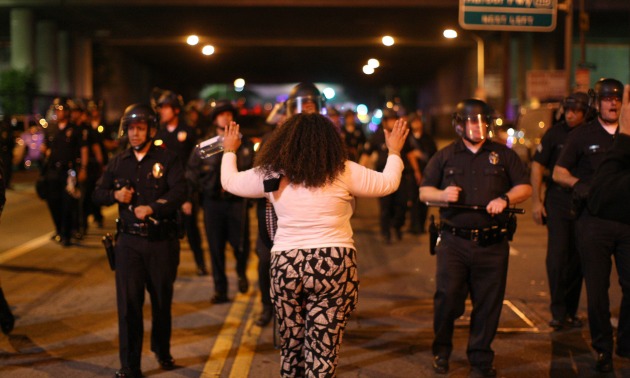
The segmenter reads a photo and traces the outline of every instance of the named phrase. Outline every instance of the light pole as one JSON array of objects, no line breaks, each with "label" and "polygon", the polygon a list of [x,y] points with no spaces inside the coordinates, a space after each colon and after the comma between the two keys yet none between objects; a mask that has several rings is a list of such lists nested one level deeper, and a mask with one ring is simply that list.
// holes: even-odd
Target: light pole
[{"label": "light pole", "polygon": [[[475,41],[477,45],[477,96],[485,100],[485,85],[484,81],[485,75],[485,61],[484,57],[485,51],[484,39],[473,33],[468,33]],[[457,38],[458,34],[455,30],[451,29],[447,29],[443,31],[443,35],[445,38],[452,39]]]}]

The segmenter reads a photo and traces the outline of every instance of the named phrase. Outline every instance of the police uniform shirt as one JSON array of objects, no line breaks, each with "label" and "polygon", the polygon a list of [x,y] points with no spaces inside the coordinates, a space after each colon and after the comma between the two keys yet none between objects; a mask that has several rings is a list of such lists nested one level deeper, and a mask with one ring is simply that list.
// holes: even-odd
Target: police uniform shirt
[{"label": "police uniform shirt", "polygon": [[611,149],[595,174],[588,201],[588,208],[591,213],[601,218],[620,222],[630,224],[630,180],[630,136],[623,134],[619,134],[616,139]]},{"label": "police uniform shirt", "polygon": [[[380,127],[372,136],[368,142],[364,145],[364,153],[371,156],[375,151],[379,154],[376,163],[376,171],[382,172],[386,164],[389,152],[385,140],[385,135],[382,127]],[[415,148],[412,145],[410,136],[408,136],[402,149],[400,155],[404,164],[404,172],[410,171],[411,167],[406,155]]]},{"label": "police uniform shirt", "polygon": [[[186,178],[189,184],[189,196],[193,196],[195,192],[201,192],[205,198],[214,199],[226,199],[237,200],[241,198],[223,190],[220,177],[223,153],[218,153],[203,159],[195,153],[191,155],[186,168]],[[241,144],[237,152],[237,167],[240,172],[249,169],[253,166],[253,160],[254,154],[253,145],[249,139],[243,136]]]},{"label": "police uniform shirt", "polygon": [[1,158],[0,159],[0,216],[2,213],[3,209],[6,202],[6,199],[5,194],[6,188],[3,170],[3,162]]},{"label": "police uniform shirt", "polygon": [[[533,157],[533,161],[537,162],[548,169],[552,172],[561,153],[569,134],[574,128],[570,127],[565,121],[557,123],[545,133],[539,145],[537,146],[536,151]],[[555,184],[550,179],[548,184]]]},{"label": "police uniform shirt", "polygon": [[[465,145],[463,140],[459,139],[436,153],[429,162],[425,170],[421,186],[431,186],[442,190],[452,185],[462,188],[457,203],[468,205],[479,205],[484,207],[492,200],[509,191],[512,187],[523,184],[529,184],[529,177],[526,169],[516,153],[504,145],[488,140],[483,143],[477,153],[471,152]],[[455,227],[466,228],[484,228],[500,222],[505,223],[507,219],[507,214],[500,214],[493,217],[485,211],[474,211],[451,208],[441,208],[440,212],[442,220]]]},{"label": "police uniform shirt", "polygon": [[417,159],[419,167],[421,172],[423,172],[430,159],[437,151],[437,147],[433,139],[428,135],[424,133],[417,139],[410,131],[410,135],[413,139],[412,145],[419,150],[426,156],[426,161],[421,158]]},{"label": "police uniform shirt", "polygon": [[162,127],[157,133],[154,140],[162,140],[167,149],[174,151],[179,157],[181,164],[184,166],[188,160],[196,144],[196,135],[194,130],[190,127],[186,125],[180,120],[177,126],[173,132],[169,132],[166,127]]},{"label": "police uniform shirt", "polygon": [[51,150],[48,159],[49,166],[55,168],[66,169],[74,167],[76,169],[80,162],[80,148],[88,145],[88,139],[83,134],[79,127],[71,123],[67,123],[63,130],[59,129],[58,125],[53,125],[44,142],[47,148]]},{"label": "police uniform shirt", "polygon": [[598,119],[594,120],[580,127],[570,134],[556,164],[569,170],[572,175],[585,182],[589,182],[596,170],[603,160],[606,153],[612,146],[615,136],[608,133],[600,123]]},{"label": "police uniform shirt", "polygon": [[133,208],[143,205],[149,205],[153,210],[151,217],[157,220],[166,219],[175,219],[176,212],[185,200],[186,192],[186,186],[183,169],[178,157],[175,153],[164,148],[152,145],[141,161],[137,160],[133,149],[129,148],[114,157],[108,165],[103,175],[99,180],[93,196],[96,203],[102,205],[110,205],[117,202],[113,193],[128,184],[135,190],[131,204],[119,203],[119,216],[125,223],[134,223],[138,221],[133,212]]}]

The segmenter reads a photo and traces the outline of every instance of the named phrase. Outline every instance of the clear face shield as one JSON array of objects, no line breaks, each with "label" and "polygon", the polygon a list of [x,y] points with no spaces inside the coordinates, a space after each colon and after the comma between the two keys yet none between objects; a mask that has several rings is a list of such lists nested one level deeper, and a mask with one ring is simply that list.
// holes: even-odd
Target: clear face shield
[{"label": "clear face shield", "polygon": [[473,143],[479,143],[486,140],[488,137],[489,131],[491,131],[491,125],[489,125],[487,118],[480,114],[474,116],[469,116],[461,120],[461,124],[463,124],[464,128],[462,137],[463,137]]},{"label": "clear face shield", "polygon": [[298,97],[287,99],[287,105],[288,115],[292,115],[302,113],[310,114],[317,113],[326,114],[325,101],[321,96],[298,96]]}]

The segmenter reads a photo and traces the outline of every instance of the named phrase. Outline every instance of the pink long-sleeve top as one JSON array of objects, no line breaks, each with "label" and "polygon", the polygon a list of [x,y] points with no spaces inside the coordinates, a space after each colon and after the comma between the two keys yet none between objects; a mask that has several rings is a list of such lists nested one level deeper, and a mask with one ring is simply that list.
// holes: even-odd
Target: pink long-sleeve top
[{"label": "pink long-sleeve top", "polygon": [[251,198],[267,197],[273,205],[278,217],[278,227],[274,240],[272,251],[282,251],[294,249],[304,249],[330,247],[343,247],[354,248],[353,233],[350,222],[354,207],[354,197],[380,197],[394,192],[400,184],[403,165],[400,156],[393,154],[389,156],[383,172],[377,172],[350,161],[346,161],[345,170],[332,183],[316,188],[307,188],[301,185],[290,184],[286,178],[281,179],[279,190],[265,194],[263,184],[264,176],[262,170],[255,168],[238,172],[235,153],[224,153],[221,169],[221,182],[224,190],[239,196]]}]

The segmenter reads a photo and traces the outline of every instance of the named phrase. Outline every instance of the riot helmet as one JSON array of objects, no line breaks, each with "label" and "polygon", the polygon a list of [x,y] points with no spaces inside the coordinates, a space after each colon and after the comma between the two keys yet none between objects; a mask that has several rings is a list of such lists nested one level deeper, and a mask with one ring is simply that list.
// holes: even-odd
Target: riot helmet
[{"label": "riot helmet", "polygon": [[232,113],[232,117],[235,118],[236,116],[236,109],[230,100],[226,99],[222,99],[215,102],[214,103],[209,116],[211,123],[214,123],[216,119],[221,113],[228,112]]},{"label": "riot helmet", "polygon": [[128,129],[131,124],[145,121],[148,127],[146,140],[138,146],[133,146],[134,150],[142,150],[152,139],[154,134],[158,127],[157,117],[151,106],[147,104],[133,104],[126,108],[121,118],[119,130],[119,138],[126,137],[128,136]]},{"label": "riot helmet", "polygon": [[609,78],[600,79],[595,85],[592,91],[592,95],[594,95],[596,103],[600,104],[601,100],[606,98],[615,97],[620,100],[622,99],[623,91],[623,84],[619,81],[615,79]]},{"label": "riot helmet", "polygon": [[52,119],[63,122],[69,118],[71,107],[70,100],[66,97],[58,97],[53,100],[50,110]]},{"label": "riot helmet", "polygon": [[564,99],[562,103],[562,107],[566,110],[566,109],[570,109],[581,110],[586,114],[590,107],[590,98],[586,93],[582,92],[576,92],[571,94]]},{"label": "riot helmet", "polygon": [[53,110],[59,110],[70,111],[71,107],[70,100],[66,97],[57,97],[53,99],[52,106]]},{"label": "riot helmet", "polygon": [[165,90],[161,92],[161,93],[156,102],[156,106],[159,107],[166,106],[170,106],[174,109],[179,109],[179,110],[183,109],[184,105],[183,99],[181,95],[179,95],[174,92],[170,90]]},{"label": "riot helmet", "polygon": [[306,113],[321,113],[326,114],[325,101],[320,92],[314,84],[309,82],[304,82],[293,87],[286,102],[287,114],[289,116],[305,112]]},{"label": "riot helmet", "polygon": [[452,122],[457,134],[464,139],[474,144],[482,142],[487,138],[488,130],[493,125],[492,109],[483,101],[476,99],[467,99],[457,104],[456,111],[453,115]]}]

